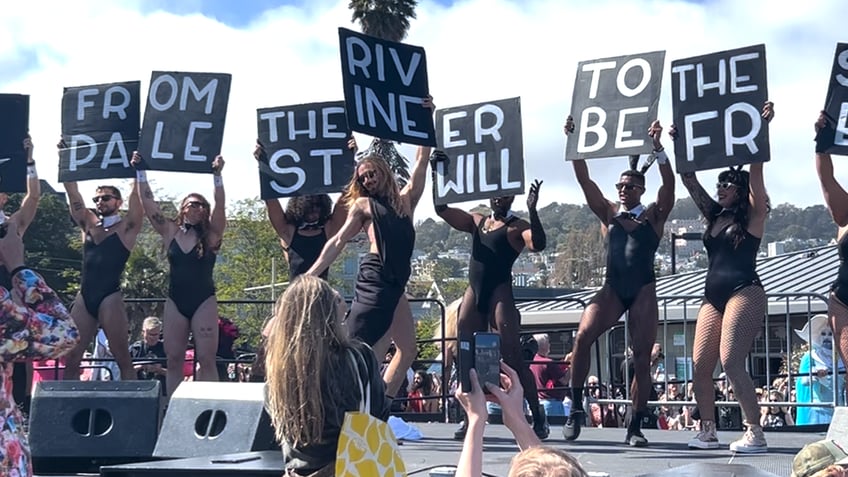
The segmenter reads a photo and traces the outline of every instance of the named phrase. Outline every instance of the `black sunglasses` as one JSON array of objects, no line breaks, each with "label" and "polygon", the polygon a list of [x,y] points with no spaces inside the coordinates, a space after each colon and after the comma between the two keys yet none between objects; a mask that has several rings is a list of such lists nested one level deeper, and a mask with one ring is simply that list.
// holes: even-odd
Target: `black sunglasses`
[{"label": "black sunglasses", "polygon": [[377,177],[378,172],[375,170],[368,170],[366,171],[365,171],[359,175],[358,180],[361,184],[366,179],[373,179]]},{"label": "black sunglasses", "polygon": [[185,204],[185,207],[192,208],[206,208],[206,204],[202,202],[198,201],[190,201]]},{"label": "black sunglasses", "polygon": [[99,203],[102,201],[111,201],[111,200],[116,198],[116,196],[106,194],[108,195],[102,195],[93,197],[92,200],[95,204]]},{"label": "black sunglasses", "polygon": [[728,189],[732,187],[737,187],[737,185],[731,182],[720,182],[716,184],[716,188],[719,189]]},{"label": "black sunglasses", "polygon": [[615,188],[619,191],[623,190],[627,191],[631,191],[638,188],[639,189],[644,189],[644,187],[640,185],[636,184],[628,183],[615,183]]}]

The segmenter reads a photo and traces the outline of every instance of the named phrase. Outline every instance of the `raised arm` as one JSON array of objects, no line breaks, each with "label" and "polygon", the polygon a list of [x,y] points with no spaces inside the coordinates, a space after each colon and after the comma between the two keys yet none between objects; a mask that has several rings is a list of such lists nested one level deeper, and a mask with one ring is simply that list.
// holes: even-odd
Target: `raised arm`
[{"label": "raised arm", "polygon": [[[343,226],[348,214],[348,208],[345,199],[345,194],[343,190],[334,204],[333,211],[325,227],[325,229],[327,236],[334,236],[341,228]],[[352,135],[348,141],[348,147],[355,155],[358,150],[358,146],[354,137]]]},{"label": "raised arm", "polygon": [[[440,205],[435,205],[435,211],[446,223],[456,230],[468,233],[473,233],[476,223],[474,215],[470,214],[463,210],[450,207],[445,204]],[[437,195],[437,174],[438,164],[449,161],[449,158],[444,151],[436,149],[430,159],[431,163],[432,194],[435,202]]]},{"label": "raised arm", "polygon": [[[287,245],[291,241],[294,231],[292,225],[287,222],[283,209],[278,199],[269,199],[265,201],[268,218],[277,235]],[[261,142],[257,139],[253,155],[260,165],[268,162],[267,154]]]},{"label": "raised arm", "polygon": [[546,235],[541,223],[536,209],[539,191],[542,181],[537,180],[531,185],[527,200],[530,222],[530,227],[521,234],[524,241],[524,245],[532,252],[542,252],[546,247]]},{"label": "raised arm", "polygon": [[[401,197],[408,197],[410,212],[414,212],[423,193],[426,180],[426,172],[431,151],[430,146],[419,146],[417,149],[416,160],[410,175],[410,179],[401,192]],[[422,107],[430,109],[432,114],[435,109],[435,106],[432,101],[432,96],[428,96],[422,99]]]},{"label": "raised arm", "polygon": [[[768,213],[769,206],[764,181],[763,168],[764,164],[761,162],[750,165],[750,190],[749,195],[750,205],[752,212],[748,227],[755,236],[762,236],[765,219]],[[763,108],[762,117],[769,123],[774,116],[773,102],[766,102]]]},{"label": "raised arm", "polygon": [[675,199],[675,188],[676,178],[668,157],[661,143],[662,127],[657,119],[652,124],[648,135],[653,139],[653,155],[658,164],[662,182],[658,192],[656,205],[657,209],[657,217],[664,222],[668,217],[674,205]]},{"label": "raised arm", "polygon": [[315,276],[319,275],[331,265],[345,247],[346,243],[359,233],[365,224],[368,217],[365,211],[368,207],[368,198],[359,198],[349,212],[346,221],[337,234],[328,239],[321,253],[307,273]]},{"label": "raised arm", "polygon": [[170,237],[174,232],[175,225],[173,221],[167,219],[163,216],[158,203],[154,197],[146,176],[146,171],[138,168],[144,160],[138,152],[134,150],[131,163],[137,170],[137,179],[136,181],[137,191],[140,197],[144,212],[147,216],[155,230],[163,237]]},{"label": "raised arm", "polygon": [[223,234],[226,227],[226,204],[225,193],[221,174],[224,166],[224,158],[219,154],[213,161],[212,165],[214,188],[213,198],[215,203],[211,215],[211,222],[210,224],[211,232],[218,235],[219,239]]},{"label": "raised arm", "polygon": [[840,227],[848,226],[848,194],[845,190],[836,180],[834,176],[832,159],[830,154],[825,151],[833,144],[834,130],[832,123],[823,110],[815,124],[816,132],[816,166],[825,202],[829,209],[835,223]]},{"label": "raised arm", "polygon": [[36,213],[38,204],[40,197],[40,182],[36,170],[35,162],[33,158],[33,145],[30,137],[28,135],[22,143],[27,155],[27,191],[19,209],[10,217],[17,222],[18,227],[18,231],[22,236],[33,220]]},{"label": "raised arm", "polygon": [[[717,214],[721,209],[721,207],[702,186],[698,180],[695,172],[686,172],[680,174],[682,182],[686,188],[693,201],[701,213],[704,218],[709,218]],[[673,140],[677,140],[678,136],[676,125],[672,124],[669,129],[669,135]]]},{"label": "raised arm", "polygon": [[[610,213],[614,208],[614,204],[607,200],[603,195],[600,189],[595,182],[591,180],[587,165],[584,160],[573,160],[572,163],[576,178],[584,194],[587,204],[592,212],[601,220],[604,225],[608,224]],[[564,127],[564,132],[568,138],[573,132],[575,127],[572,116],[569,116]]]}]

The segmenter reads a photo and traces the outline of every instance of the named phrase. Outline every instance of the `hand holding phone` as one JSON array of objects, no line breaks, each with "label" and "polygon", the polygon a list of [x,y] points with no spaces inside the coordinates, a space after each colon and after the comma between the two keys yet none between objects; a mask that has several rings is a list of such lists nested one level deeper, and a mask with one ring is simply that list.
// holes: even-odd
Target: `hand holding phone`
[{"label": "hand holding phone", "polygon": [[467,335],[459,337],[459,349],[458,364],[460,376],[461,390],[465,392],[472,392],[471,381],[469,372],[472,368],[476,370],[480,386],[486,394],[490,393],[485,383],[490,383],[496,386],[500,385],[500,335],[496,333],[476,332],[471,337]]}]

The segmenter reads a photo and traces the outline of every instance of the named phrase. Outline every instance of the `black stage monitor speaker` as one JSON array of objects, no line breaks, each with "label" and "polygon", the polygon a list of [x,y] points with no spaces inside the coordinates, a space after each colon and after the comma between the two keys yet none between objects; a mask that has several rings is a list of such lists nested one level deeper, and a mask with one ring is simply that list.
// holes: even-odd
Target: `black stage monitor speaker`
[{"label": "black stage monitor speaker", "polygon": [[270,418],[264,408],[265,383],[199,382],[183,382],[173,394],[164,418],[162,429],[153,454],[157,458],[183,458],[280,449],[275,440]]},{"label": "black stage monitor speaker", "polygon": [[160,390],[158,381],[43,381],[36,384],[31,406],[29,436],[34,472],[39,473],[66,472],[97,472],[100,465],[145,461],[151,459],[157,438],[160,420]]}]

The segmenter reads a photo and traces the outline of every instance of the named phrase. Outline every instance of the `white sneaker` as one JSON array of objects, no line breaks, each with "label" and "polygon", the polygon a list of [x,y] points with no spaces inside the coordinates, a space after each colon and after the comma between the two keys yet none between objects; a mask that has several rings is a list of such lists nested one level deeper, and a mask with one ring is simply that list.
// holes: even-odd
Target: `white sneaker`
[{"label": "white sneaker", "polygon": [[754,453],[766,453],[768,450],[767,443],[762,430],[761,426],[751,426],[745,433],[742,438],[730,444],[730,449],[732,452],[753,454]]},{"label": "white sneaker", "polygon": [[688,442],[688,448],[693,449],[702,449],[706,450],[719,448],[719,442],[716,435],[715,424],[713,421],[701,421],[701,429],[697,435]]}]

